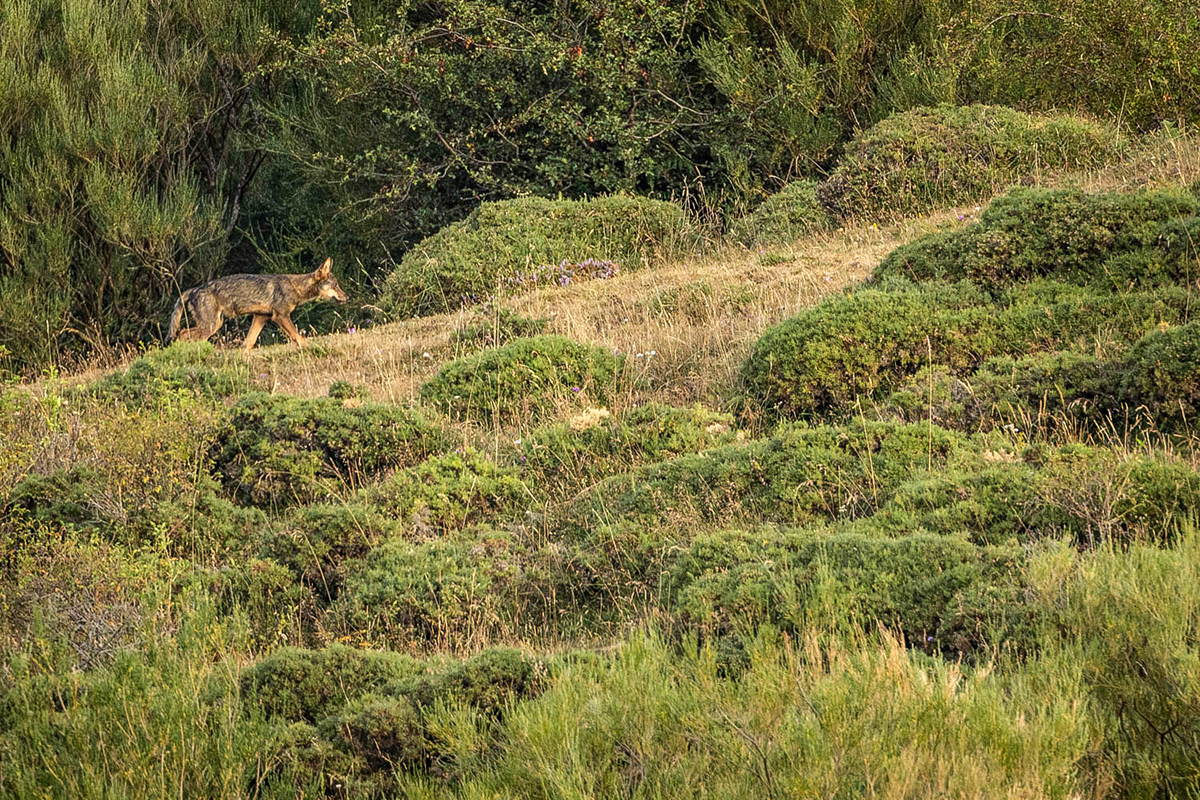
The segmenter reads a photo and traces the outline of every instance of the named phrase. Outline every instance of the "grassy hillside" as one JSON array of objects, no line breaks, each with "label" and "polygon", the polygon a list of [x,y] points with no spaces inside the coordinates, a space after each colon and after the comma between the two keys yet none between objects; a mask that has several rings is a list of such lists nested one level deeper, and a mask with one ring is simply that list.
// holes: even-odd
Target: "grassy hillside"
[{"label": "grassy hillside", "polygon": [[1191,137],[1144,140],[1098,170],[1060,174],[975,206],[848,220],[783,245],[698,245],[694,255],[494,298],[456,311],[311,338],[307,349],[194,344],[127,354],[119,365],[8,386],[0,399],[0,789],[3,797],[980,797],[1184,797],[1200,792],[1200,471],[1194,415],[1200,384],[1195,303],[1198,157]]}]

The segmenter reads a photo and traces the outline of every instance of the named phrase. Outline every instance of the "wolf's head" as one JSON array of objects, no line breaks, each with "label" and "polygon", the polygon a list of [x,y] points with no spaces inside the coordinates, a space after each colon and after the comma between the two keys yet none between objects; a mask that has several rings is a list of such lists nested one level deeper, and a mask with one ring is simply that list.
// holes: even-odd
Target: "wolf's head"
[{"label": "wolf's head", "polygon": [[327,258],[323,263],[312,275],[314,282],[311,296],[324,300],[332,300],[343,303],[347,302],[348,297],[340,287],[335,276],[331,273],[331,258]]}]

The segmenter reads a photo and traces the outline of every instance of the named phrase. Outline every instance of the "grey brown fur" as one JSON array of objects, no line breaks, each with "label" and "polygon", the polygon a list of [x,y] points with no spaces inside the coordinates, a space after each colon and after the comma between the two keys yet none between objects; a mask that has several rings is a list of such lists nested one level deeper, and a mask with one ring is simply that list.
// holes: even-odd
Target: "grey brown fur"
[{"label": "grey brown fur", "polygon": [[[254,318],[243,344],[246,353],[252,349],[267,320],[273,320],[297,346],[303,347],[306,341],[290,320],[290,313],[301,304],[314,300],[334,300],[344,303],[347,299],[331,272],[331,259],[327,258],[313,273],[260,275],[238,274],[221,277],[183,292],[174,307],[169,322],[167,340],[202,341],[216,333],[226,319],[245,314],[253,314]],[[186,321],[191,327],[179,327]]]}]

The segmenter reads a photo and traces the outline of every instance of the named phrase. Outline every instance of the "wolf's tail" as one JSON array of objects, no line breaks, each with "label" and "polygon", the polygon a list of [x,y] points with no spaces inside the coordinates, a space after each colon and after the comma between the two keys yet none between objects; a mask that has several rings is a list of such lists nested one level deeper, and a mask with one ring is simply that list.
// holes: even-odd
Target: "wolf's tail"
[{"label": "wolf's tail", "polygon": [[166,338],[166,343],[173,341],[178,333],[181,324],[184,307],[184,302],[191,290],[190,289],[180,295],[175,305],[169,319],[168,330]]}]

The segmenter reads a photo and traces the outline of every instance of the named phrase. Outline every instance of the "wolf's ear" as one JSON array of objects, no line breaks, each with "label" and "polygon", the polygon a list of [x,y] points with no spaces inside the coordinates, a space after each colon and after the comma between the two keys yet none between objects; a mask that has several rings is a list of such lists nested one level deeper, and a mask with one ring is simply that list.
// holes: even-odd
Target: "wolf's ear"
[{"label": "wolf's ear", "polygon": [[316,274],[321,278],[328,277],[331,273],[331,258],[326,258],[320,267],[316,270]]}]

